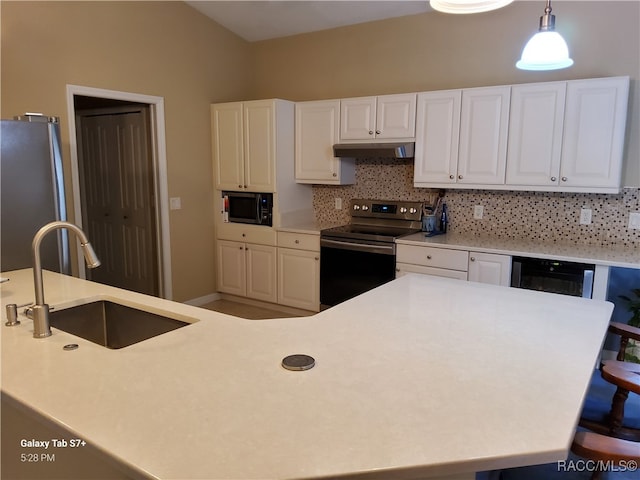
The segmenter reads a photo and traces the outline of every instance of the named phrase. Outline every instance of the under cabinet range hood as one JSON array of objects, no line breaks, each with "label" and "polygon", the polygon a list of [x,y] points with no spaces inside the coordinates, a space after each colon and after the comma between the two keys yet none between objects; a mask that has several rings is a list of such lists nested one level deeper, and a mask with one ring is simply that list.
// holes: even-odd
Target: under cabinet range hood
[{"label": "under cabinet range hood", "polygon": [[333,145],[334,157],[359,158],[381,158],[408,159],[414,158],[415,142],[395,142],[393,143],[359,143],[337,144]]}]

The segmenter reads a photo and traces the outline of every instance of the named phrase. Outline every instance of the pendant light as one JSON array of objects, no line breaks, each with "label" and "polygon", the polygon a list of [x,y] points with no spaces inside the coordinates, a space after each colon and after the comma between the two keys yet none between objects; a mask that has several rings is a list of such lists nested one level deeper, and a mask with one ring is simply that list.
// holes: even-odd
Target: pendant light
[{"label": "pendant light", "polygon": [[446,13],[457,14],[468,14],[484,12],[497,9],[505,6],[513,2],[513,0],[430,0],[430,6],[435,10]]},{"label": "pendant light", "polygon": [[555,15],[550,14],[552,10],[550,0],[547,0],[544,15],[540,17],[539,31],[528,41],[523,50],[521,59],[516,64],[517,68],[525,70],[555,70],[570,67],[574,62],[569,56],[568,48],[566,43],[561,35],[555,31]]}]

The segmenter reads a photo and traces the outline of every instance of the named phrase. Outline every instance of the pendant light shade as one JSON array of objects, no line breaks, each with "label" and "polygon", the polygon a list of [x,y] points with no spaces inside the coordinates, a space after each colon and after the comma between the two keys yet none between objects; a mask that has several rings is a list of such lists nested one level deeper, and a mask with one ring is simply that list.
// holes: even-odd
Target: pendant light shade
[{"label": "pendant light shade", "polygon": [[457,14],[468,14],[484,12],[497,9],[505,6],[513,2],[513,0],[430,0],[430,6],[435,10],[446,13]]},{"label": "pendant light shade", "polygon": [[525,70],[535,70],[539,71],[560,69],[570,67],[574,62],[569,56],[568,46],[560,34],[555,31],[555,15],[550,14],[552,10],[550,0],[547,0],[544,14],[540,19],[539,31],[528,41],[523,50],[521,58],[516,64],[517,68]]}]

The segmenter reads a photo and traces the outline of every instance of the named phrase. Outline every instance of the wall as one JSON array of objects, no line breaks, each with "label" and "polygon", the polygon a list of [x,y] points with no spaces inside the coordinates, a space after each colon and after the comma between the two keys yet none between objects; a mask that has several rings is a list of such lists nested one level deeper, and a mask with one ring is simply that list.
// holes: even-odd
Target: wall
[{"label": "wall", "polygon": [[[449,208],[450,232],[505,238],[527,238],[533,241],[542,241],[563,244],[610,246],[618,248],[640,248],[640,230],[628,230],[627,225],[630,212],[640,211],[640,188],[627,188],[617,195],[570,193],[494,191],[474,190],[447,190],[444,199]],[[399,199],[425,202],[433,205],[438,191],[413,187],[413,164],[409,161],[399,161],[363,159],[356,162],[356,184],[348,186],[314,186],[314,209],[320,222],[340,224],[349,222],[348,209],[335,210],[335,197],[342,198],[345,208],[353,198]],[[579,225],[580,208],[592,208],[592,223],[588,225]],[[484,209],[483,218],[479,220],[473,218],[474,205],[482,205]]]},{"label": "wall", "polygon": [[248,44],[182,2],[4,2],[0,4],[2,34],[1,43],[1,114],[3,119],[28,110],[61,117],[65,171],[70,179],[66,85],[71,84],[164,97],[165,105],[169,196],[182,198],[182,210],[171,211],[170,216],[173,298],[179,301],[200,297],[215,291],[213,199],[209,106],[211,102],[241,99],[249,95],[248,70],[251,64]]},{"label": "wall", "polygon": [[601,2],[553,2],[553,12],[556,16],[556,28],[565,37],[575,64],[572,68],[550,72],[527,72],[516,69],[515,64],[526,41],[537,30],[539,18],[543,13],[544,1],[517,2],[496,11],[472,15],[450,15],[434,12],[261,42],[252,45],[256,54],[254,98],[278,96],[294,100],[307,100],[406,92],[608,76],[629,75],[632,79],[629,116],[627,145],[623,179],[626,186],[640,187],[640,97],[638,90],[640,75],[640,2],[611,1]]}]

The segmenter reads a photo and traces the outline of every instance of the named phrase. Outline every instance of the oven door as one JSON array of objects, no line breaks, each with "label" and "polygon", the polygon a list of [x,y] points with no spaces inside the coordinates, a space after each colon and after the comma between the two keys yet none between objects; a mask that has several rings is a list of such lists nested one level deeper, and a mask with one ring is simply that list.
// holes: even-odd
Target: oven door
[{"label": "oven door", "polygon": [[395,243],[367,242],[355,240],[321,239],[320,298],[320,302],[323,308],[333,306],[392,280],[395,278]]}]

